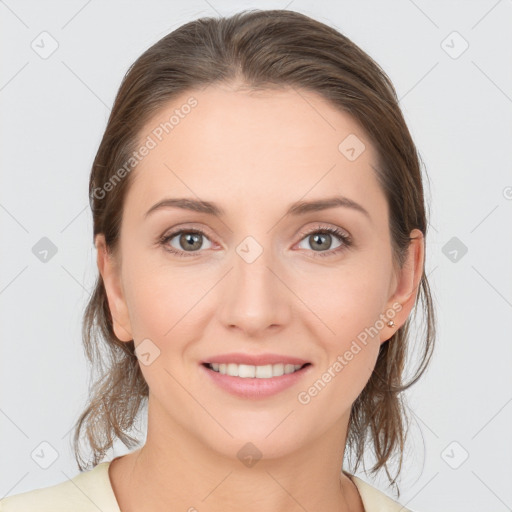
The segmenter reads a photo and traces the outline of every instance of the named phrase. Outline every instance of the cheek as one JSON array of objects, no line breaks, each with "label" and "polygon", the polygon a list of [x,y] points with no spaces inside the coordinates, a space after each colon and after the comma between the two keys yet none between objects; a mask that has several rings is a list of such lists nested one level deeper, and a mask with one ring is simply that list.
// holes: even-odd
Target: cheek
[{"label": "cheek", "polygon": [[173,333],[172,327],[179,321],[178,315],[181,311],[179,290],[166,281],[166,277],[156,269],[151,268],[143,264],[138,263],[143,260],[125,258],[123,262],[125,300],[127,305],[132,333],[136,347],[145,340],[150,340],[153,345],[148,344],[151,353],[163,353],[165,340],[170,339]]},{"label": "cheek", "polygon": [[129,302],[130,319],[141,371],[153,394],[162,398],[170,393],[174,396],[180,393],[179,387],[171,376],[176,376],[181,382],[182,359],[189,339],[194,338],[193,305],[198,300],[185,293],[178,283],[162,273],[146,269],[138,278],[131,279],[127,291]]},{"label": "cheek", "polygon": [[349,265],[342,265],[337,269],[327,269],[296,281],[298,293],[311,312],[304,315],[303,319],[312,334],[312,339],[316,339],[326,356],[321,362],[311,383],[311,395],[307,392],[306,400],[322,390],[322,397],[319,402],[325,401],[339,404],[338,411],[348,408],[361,392],[373,372],[380,348],[380,338],[379,334],[385,325],[379,317],[384,312],[388,282],[386,273],[377,258],[369,258],[359,264]]},{"label": "cheek", "polygon": [[385,324],[378,318],[382,312],[385,286],[378,280],[383,278],[378,273],[369,272],[367,267],[367,272],[348,272],[340,271],[324,278],[314,280],[316,286],[302,289],[302,296],[315,315],[306,314],[302,319],[320,349],[317,353],[322,353],[326,356],[320,360],[314,374],[302,390],[302,395],[297,396],[299,404],[312,404],[304,410],[309,415],[326,415],[325,410],[329,410],[327,421],[336,421],[342,413],[348,410],[363,390],[373,372],[380,348],[380,332]]},{"label": "cheek", "polygon": [[141,265],[127,264],[126,295],[133,335],[136,345],[146,339],[152,340],[161,354],[165,354],[165,359],[171,365],[181,357],[188,343],[200,339],[205,320],[209,318],[207,310],[208,302],[205,298],[215,281],[200,278],[192,267],[173,271],[167,266],[145,264]]},{"label": "cheek", "polygon": [[324,338],[335,344],[342,344],[364,330],[374,325],[380,314],[384,312],[386,302],[389,279],[389,274],[375,258],[357,262],[343,262],[336,268],[322,268],[315,272],[305,273],[298,278],[294,278],[294,289],[308,310],[315,314],[306,316],[317,318],[317,323],[323,328]]}]

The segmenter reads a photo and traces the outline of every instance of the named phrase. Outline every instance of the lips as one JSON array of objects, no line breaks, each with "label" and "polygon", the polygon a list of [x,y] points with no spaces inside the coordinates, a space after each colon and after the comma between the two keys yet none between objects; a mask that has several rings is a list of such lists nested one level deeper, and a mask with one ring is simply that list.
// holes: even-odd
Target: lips
[{"label": "lips", "polygon": [[[207,361],[199,365],[200,373],[219,389],[239,398],[258,400],[271,397],[299,384],[300,380],[304,380],[307,374],[311,374],[311,363],[306,363],[291,373],[285,373],[281,375],[273,375],[269,377],[268,370],[270,363],[263,365],[259,364],[255,365],[253,361],[291,361],[290,365],[293,369],[293,362],[296,361],[298,367],[304,360],[298,358],[274,354],[266,354],[258,356],[252,356],[245,354],[225,354],[209,358],[213,365],[223,366],[223,363],[215,363],[214,360],[222,360],[233,359],[237,361],[248,361],[252,364],[246,365],[241,362],[239,367],[245,375],[236,376],[214,370]],[[253,378],[248,374],[249,370],[256,373]],[[228,363],[228,367],[238,363]],[[261,371],[264,375],[255,375]],[[280,363],[274,363],[281,367]]]},{"label": "lips", "polygon": [[275,354],[263,354],[253,355],[245,353],[230,353],[228,354],[223,354],[212,356],[201,362],[201,364],[206,365],[212,363],[216,363],[220,364],[224,363],[228,364],[231,363],[255,366],[259,366],[279,364],[306,365],[309,361],[299,358],[285,355]]}]

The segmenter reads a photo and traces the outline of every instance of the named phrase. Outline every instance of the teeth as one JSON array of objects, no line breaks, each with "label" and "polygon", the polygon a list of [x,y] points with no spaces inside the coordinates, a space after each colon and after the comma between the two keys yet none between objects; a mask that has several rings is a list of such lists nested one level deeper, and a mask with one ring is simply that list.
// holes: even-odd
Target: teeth
[{"label": "teeth", "polygon": [[232,363],[227,364],[211,363],[208,367],[222,374],[243,378],[255,378],[266,379],[292,373],[300,369],[303,365],[284,364],[280,364],[257,366]]}]

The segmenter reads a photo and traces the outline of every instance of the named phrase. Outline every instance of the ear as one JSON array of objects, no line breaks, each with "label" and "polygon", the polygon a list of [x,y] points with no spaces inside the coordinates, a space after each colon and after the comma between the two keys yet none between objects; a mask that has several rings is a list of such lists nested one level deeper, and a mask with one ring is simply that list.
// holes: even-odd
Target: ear
[{"label": "ear", "polygon": [[133,340],[127,305],[125,300],[121,282],[121,278],[118,264],[113,255],[107,251],[104,234],[97,234],[95,240],[95,245],[97,249],[97,262],[98,268],[103,280],[113,321],[113,327],[116,337],[121,341],[127,342]]},{"label": "ear", "polygon": [[[413,229],[410,234],[411,240],[403,267],[398,272],[395,279],[395,291],[389,299],[386,307],[386,311],[391,309],[397,312],[393,318],[395,324],[393,327],[385,326],[380,333],[382,343],[388,340],[406,321],[416,301],[419,286],[423,273],[425,248],[423,233],[418,229]],[[399,303],[401,307],[399,310]]]}]

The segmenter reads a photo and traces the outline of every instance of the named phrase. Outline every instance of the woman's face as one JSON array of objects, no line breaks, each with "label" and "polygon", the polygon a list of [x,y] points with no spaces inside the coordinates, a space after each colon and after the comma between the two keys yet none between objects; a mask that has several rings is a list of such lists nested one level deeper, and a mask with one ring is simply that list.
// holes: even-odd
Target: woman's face
[{"label": "woman's face", "polygon": [[[120,239],[121,266],[117,272],[99,251],[98,262],[104,278],[117,336],[124,341],[135,339],[142,371],[150,389],[149,432],[166,437],[168,431],[189,436],[231,458],[250,440],[265,457],[277,457],[324,438],[343,441],[351,407],[373,372],[380,345],[404,323],[414,302],[415,291],[422,267],[422,243],[408,260],[417,266],[394,275],[387,203],[376,177],[377,154],[359,124],[310,91],[287,89],[251,93],[224,86],[210,86],[204,90],[188,92],[154,116],[141,132],[137,166],[125,200]],[[249,380],[218,374],[202,365],[215,357],[236,354],[252,355],[273,354],[277,359],[296,358],[310,364],[288,379],[288,386],[277,391],[268,379]],[[187,203],[156,207],[163,200],[188,199]],[[255,386],[249,390],[237,386],[242,380]],[[315,206],[316,202],[332,201],[329,207]],[[391,317],[397,323],[392,329],[385,324]]]}]

